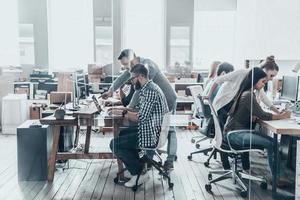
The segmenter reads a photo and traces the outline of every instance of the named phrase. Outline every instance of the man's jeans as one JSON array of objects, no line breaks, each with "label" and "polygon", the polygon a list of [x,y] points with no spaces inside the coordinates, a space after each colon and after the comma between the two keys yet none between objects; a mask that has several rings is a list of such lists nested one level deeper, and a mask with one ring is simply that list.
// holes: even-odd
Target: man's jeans
[{"label": "man's jeans", "polygon": [[138,144],[138,128],[136,127],[132,127],[121,130],[119,136],[111,140],[110,147],[112,151],[116,156],[118,158],[123,161],[124,164],[128,170],[131,174],[132,175],[136,175],[140,173],[143,169],[143,165],[140,161],[138,153],[139,153]]}]

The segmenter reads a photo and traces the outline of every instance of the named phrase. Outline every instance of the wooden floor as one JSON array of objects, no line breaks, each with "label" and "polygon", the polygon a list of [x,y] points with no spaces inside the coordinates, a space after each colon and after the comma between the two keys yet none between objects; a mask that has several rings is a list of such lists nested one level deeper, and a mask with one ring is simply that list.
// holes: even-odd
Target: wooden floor
[{"label": "wooden floor", "polygon": [[[0,200],[9,199],[15,200],[20,199],[33,199],[37,200],[52,199],[77,199],[81,200],[86,199],[99,199],[106,200],[110,199],[131,200],[135,199],[140,200],[165,200],[174,199],[183,200],[187,199],[206,200],[227,200],[242,199],[239,194],[239,190],[232,184],[230,180],[224,181],[212,186],[212,194],[206,192],[204,186],[207,181],[208,170],[220,168],[220,162],[212,159],[210,168],[206,168],[203,164],[207,157],[202,154],[195,155],[192,162],[187,160],[187,156],[191,151],[195,150],[194,144],[191,144],[190,139],[198,132],[178,129],[178,160],[175,164],[175,168],[171,175],[174,186],[174,190],[169,190],[166,182],[158,174],[155,170],[149,171],[151,179],[135,193],[121,185],[117,185],[112,182],[117,170],[116,160],[76,160],[70,161],[69,168],[64,170],[59,167],[55,173],[54,183],[50,184],[46,182],[17,182],[17,175],[16,136],[0,136]],[[258,184],[251,183],[250,199],[271,200],[271,188],[269,184],[268,190],[264,191],[260,189]],[[269,176],[266,160],[265,156],[259,155],[252,156],[253,164],[257,173]],[[110,134],[103,136],[94,134],[92,140],[92,150],[96,150],[99,148],[108,149],[108,145],[111,138]]]}]

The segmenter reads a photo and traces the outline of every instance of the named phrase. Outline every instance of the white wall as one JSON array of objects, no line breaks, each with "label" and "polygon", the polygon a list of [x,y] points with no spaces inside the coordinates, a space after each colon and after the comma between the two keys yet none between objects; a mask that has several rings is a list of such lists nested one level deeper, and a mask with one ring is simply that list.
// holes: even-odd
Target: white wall
[{"label": "white wall", "polygon": [[164,14],[164,1],[160,0],[124,0],[124,10],[123,39],[123,43],[122,48],[130,48],[134,50],[138,56],[149,58],[153,59],[160,67],[165,63],[164,44],[165,23]]},{"label": "white wall", "polygon": [[0,66],[7,65],[19,65],[20,63],[19,41],[18,40],[19,36],[18,29],[18,11],[17,0],[0,0],[0,25],[1,29],[0,34]]},{"label": "white wall", "polygon": [[[235,64],[238,66],[243,66],[244,60],[247,59],[260,59],[272,54],[279,60],[300,60],[300,0],[254,0],[248,1],[242,0],[238,0],[237,9],[236,39],[235,58]],[[283,67],[281,71],[285,70]]]},{"label": "white wall", "polygon": [[70,71],[76,69],[86,69],[88,64],[94,62],[93,15],[93,4],[92,0],[48,0],[48,29],[49,51],[49,67],[51,71]]}]

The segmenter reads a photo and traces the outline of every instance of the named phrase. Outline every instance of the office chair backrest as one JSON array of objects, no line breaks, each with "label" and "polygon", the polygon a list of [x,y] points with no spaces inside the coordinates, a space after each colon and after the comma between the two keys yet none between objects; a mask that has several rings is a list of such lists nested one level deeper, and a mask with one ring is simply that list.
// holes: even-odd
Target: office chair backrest
[{"label": "office chair backrest", "polygon": [[207,119],[212,117],[211,110],[208,104],[205,104],[201,95],[199,95],[197,96],[200,103],[201,108],[203,116],[205,117],[203,118],[207,118]]},{"label": "office chair backrest", "polygon": [[193,85],[195,86],[191,86],[187,87],[190,91],[194,100],[195,106],[195,110],[194,115],[193,117],[195,118],[197,114],[201,114],[202,113],[202,109],[201,104],[199,100],[198,95],[202,95],[203,89],[204,88],[200,85]]},{"label": "office chair backrest", "polygon": [[163,121],[161,126],[161,130],[159,138],[159,142],[158,143],[157,148],[162,148],[166,143],[168,136],[169,129],[170,123],[170,118],[171,112],[169,112],[165,114],[163,118]]},{"label": "office chair backrest", "polygon": [[209,101],[208,100],[208,104],[211,110],[211,112],[214,122],[215,132],[215,136],[213,142],[215,143],[213,144],[216,148],[221,150],[223,148],[221,148],[223,137],[223,135],[219,121],[217,113],[213,107],[211,102]]}]

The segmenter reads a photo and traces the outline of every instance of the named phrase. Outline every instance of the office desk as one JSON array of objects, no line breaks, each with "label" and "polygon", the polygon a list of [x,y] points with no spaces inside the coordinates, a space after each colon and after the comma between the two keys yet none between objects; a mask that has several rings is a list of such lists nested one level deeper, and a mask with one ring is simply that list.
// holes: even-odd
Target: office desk
[{"label": "office desk", "polygon": [[269,130],[273,133],[273,141],[274,161],[273,170],[274,174],[272,177],[272,195],[273,199],[278,197],[277,196],[277,188],[276,183],[277,177],[277,173],[278,153],[278,134],[285,135],[296,136],[300,136],[300,126],[295,120],[291,119],[282,119],[284,120],[279,120],[265,121],[259,120],[259,124],[263,127]]},{"label": "office desk", "polygon": [[[118,126],[122,123],[122,116],[111,116],[103,115],[98,118],[94,118],[97,110],[94,106],[94,108],[84,108],[79,111],[74,112],[72,116],[65,116],[63,120],[57,120],[53,115],[40,119],[41,124],[53,126],[53,140],[51,154],[48,160],[48,181],[52,182],[54,178],[55,164],[56,160],[79,159],[113,159],[114,157],[112,152],[89,152],[90,141],[91,135],[91,127],[95,125],[97,126],[97,122],[100,120],[104,120],[103,124],[105,125],[107,123],[111,125]],[[87,126],[87,130],[86,134],[84,152],[58,152],[58,146],[60,131],[61,126]],[[118,166],[120,172],[123,168],[122,162],[118,160]],[[120,179],[123,179],[123,174],[121,174]],[[117,131],[114,131],[114,136],[116,135]]]}]

